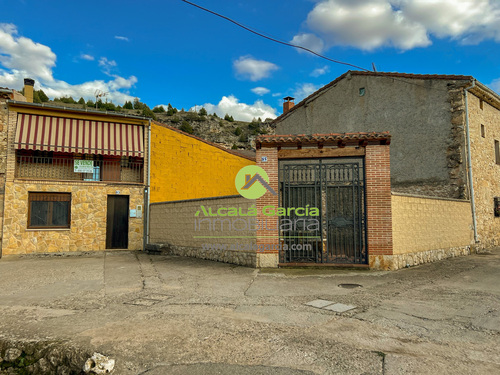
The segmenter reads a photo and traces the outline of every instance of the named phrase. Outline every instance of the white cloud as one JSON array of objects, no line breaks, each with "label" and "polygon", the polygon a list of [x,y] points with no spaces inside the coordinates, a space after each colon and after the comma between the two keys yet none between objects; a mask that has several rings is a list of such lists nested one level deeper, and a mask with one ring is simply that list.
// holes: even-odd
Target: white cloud
[{"label": "white cloud", "polygon": [[[18,35],[17,27],[11,24],[0,24],[0,85],[18,90],[22,88],[24,78],[29,77],[35,79],[35,89],[42,89],[50,97],[72,96],[74,98],[84,97],[86,99],[92,99],[96,90],[110,93],[107,98],[118,104],[135,99],[125,91],[138,82],[134,75],[127,78],[112,74],[110,81],[96,80],[73,85],[53,77],[53,67],[55,66],[56,56],[49,47],[35,42],[30,39]],[[97,63],[109,73],[109,69],[117,66],[116,61],[102,58]],[[81,58],[91,61],[91,55],[80,55]]]},{"label": "white cloud", "polygon": [[327,43],[328,47],[335,45],[353,46],[361,49],[368,50],[385,46],[391,46],[404,50],[431,45],[431,36],[456,39],[463,43],[477,43],[485,39],[493,39],[500,42],[500,2],[496,0],[359,0],[320,0],[308,15],[307,22],[309,29],[316,33]]},{"label": "white cloud", "polygon": [[7,69],[25,71],[29,72],[34,76],[41,78],[48,82],[53,81],[52,68],[55,66],[56,56],[49,47],[32,41],[31,39],[17,36],[18,32],[16,26],[12,24],[0,24],[0,64]]},{"label": "white cloud", "polygon": [[220,102],[216,105],[209,103],[204,104],[203,106],[207,111],[209,113],[217,113],[218,116],[223,117],[227,114],[233,116],[235,120],[243,121],[247,121],[249,122],[256,118],[260,117],[262,119],[271,118],[275,118],[277,117],[275,109],[265,103],[261,100],[258,100],[252,105],[239,102],[237,98],[232,95],[227,97],[223,96]]},{"label": "white cloud", "polygon": [[112,75],[111,72],[116,66],[117,68],[117,64],[115,60],[109,60],[105,57],[101,57],[98,62],[98,65],[103,68],[103,72],[108,75]]},{"label": "white cloud", "polygon": [[318,68],[312,71],[310,75],[313,77],[318,77],[325,74],[329,72],[330,70],[329,66],[326,65],[321,68]]},{"label": "white cloud", "polygon": [[263,60],[258,60],[250,56],[241,56],[238,60],[234,61],[233,65],[238,76],[253,81],[257,81],[267,77],[275,70],[279,69],[277,65]]},{"label": "white cloud", "polygon": [[270,90],[264,87],[256,87],[250,90],[257,95],[262,96],[269,93],[270,91]]},{"label": "white cloud", "polygon": [[127,41],[128,43],[129,39],[128,37],[120,36],[115,36],[114,38],[118,40]]},{"label": "white cloud", "polygon": [[81,54],[80,57],[81,59],[89,61],[93,61],[95,60],[94,56],[87,54]]},{"label": "white cloud", "polygon": [[[304,47],[317,53],[321,53],[324,48],[324,41],[320,38],[313,34],[309,33],[301,33],[294,36],[294,37],[290,43],[299,46]],[[301,53],[309,53],[301,49],[296,49]]]},{"label": "white cloud", "polygon": [[311,83],[304,83],[302,84],[297,86],[294,92],[294,96],[296,100],[296,102],[298,102],[307,97],[311,94],[318,90],[323,85],[315,85]]}]

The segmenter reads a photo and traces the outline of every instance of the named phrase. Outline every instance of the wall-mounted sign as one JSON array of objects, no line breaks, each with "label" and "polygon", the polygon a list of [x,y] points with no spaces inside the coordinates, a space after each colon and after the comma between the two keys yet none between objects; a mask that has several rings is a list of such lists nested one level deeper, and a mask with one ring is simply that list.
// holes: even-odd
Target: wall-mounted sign
[{"label": "wall-mounted sign", "polygon": [[261,158],[261,162],[267,162],[268,161],[268,157],[266,156],[262,156]]},{"label": "wall-mounted sign", "polygon": [[93,173],[94,171],[94,164],[93,160],[74,160],[74,172],[77,173]]}]

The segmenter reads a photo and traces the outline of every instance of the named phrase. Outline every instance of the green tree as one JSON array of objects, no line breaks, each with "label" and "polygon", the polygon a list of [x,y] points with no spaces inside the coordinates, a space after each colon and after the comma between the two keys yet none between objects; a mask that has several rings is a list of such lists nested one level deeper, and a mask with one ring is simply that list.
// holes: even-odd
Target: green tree
[{"label": "green tree", "polygon": [[167,114],[169,116],[171,116],[177,113],[179,111],[175,108],[171,108],[171,105],[169,109],[168,107]]},{"label": "green tree", "polygon": [[61,102],[69,104],[76,104],[76,101],[70,96],[68,97],[61,97],[60,100]]},{"label": "green tree", "polygon": [[49,97],[46,95],[42,89],[38,90],[38,95],[42,103],[43,102],[47,102],[49,101]]},{"label": "green tree", "polygon": [[142,110],[144,108],[144,104],[140,102],[138,98],[136,97],[133,102],[133,109],[140,110]]},{"label": "green tree", "polygon": [[35,90],[33,93],[33,102],[36,103],[41,103],[41,99],[40,99],[38,91]]},{"label": "green tree", "polygon": [[234,118],[233,117],[228,115],[227,113],[224,118],[226,121],[233,122],[234,120]]},{"label": "green tree", "polygon": [[248,142],[248,135],[242,134],[241,134],[239,138],[239,142]]},{"label": "green tree", "polygon": [[200,116],[207,116],[208,113],[207,113],[206,109],[202,107],[198,113]]},{"label": "green tree", "polygon": [[190,123],[189,122],[184,120],[179,128],[180,130],[190,134],[193,134],[193,130],[194,131]]},{"label": "green tree", "polygon": [[231,148],[233,150],[237,150],[238,148],[239,147],[235,144],[233,144]]},{"label": "green tree", "polygon": [[242,132],[241,128],[237,127],[234,132],[234,133],[236,136],[240,136],[242,133]]},{"label": "green tree", "polygon": [[131,109],[129,110],[133,109],[133,105],[132,102],[128,101],[126,101],[123,106],[124,109]]},{"label": "green tree", "polygon": [[161,105],[154,107],[153,110],[154,113],[164,113],[166,112],[163,106]]},{"label": "green tree", "polygon": [[106,109],[108,111],[116,111],[116,105],[115,107],[114,103],[110,102],[108,103],[104,103],[102,106],[102,108]]},{"label": "green tree", "polygon": [[143,116],[152,118],[152,119],[156,120],[156,115],[154,113],[147,105],[143,104],[142,113]]},{"label": "green tree", "polygon": [[78,100],[78,104],[85,104],[85,101],[83,97],[82,97]]},{"label": "green tree", "polygon": [[170,121],[175,124],[179,123],[180,122],[180,118],[176,116],[174,117],[170,120]]},{"label": "green tree", "polygon": [[92,107],[93,108],[95,107],[95,103],[91,100],[89,100],[86,102],[86,106],[88,107]]}]

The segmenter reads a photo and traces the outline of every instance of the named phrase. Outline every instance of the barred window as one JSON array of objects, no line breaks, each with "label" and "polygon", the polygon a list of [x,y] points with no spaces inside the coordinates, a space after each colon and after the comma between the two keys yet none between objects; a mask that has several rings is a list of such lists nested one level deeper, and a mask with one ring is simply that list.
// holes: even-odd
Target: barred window
[{"label": "barred window", "polygon": [[53,193],[31,192],[29,193],[28,224],[28,228],[32,229],[43,228],[70,228],[71,200],[71,193]]}]

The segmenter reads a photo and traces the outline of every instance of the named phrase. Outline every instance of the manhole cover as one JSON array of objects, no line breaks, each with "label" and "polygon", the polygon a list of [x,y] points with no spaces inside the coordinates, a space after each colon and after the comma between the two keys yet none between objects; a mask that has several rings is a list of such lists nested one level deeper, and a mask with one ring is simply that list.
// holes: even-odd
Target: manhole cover
[{"label": "manhole cover", "polygon": [[363,286],[359,284],[349,283],[343,283],[345,284],[340,284],[338,285],[339,287],[349,289],[360,288]]}]

